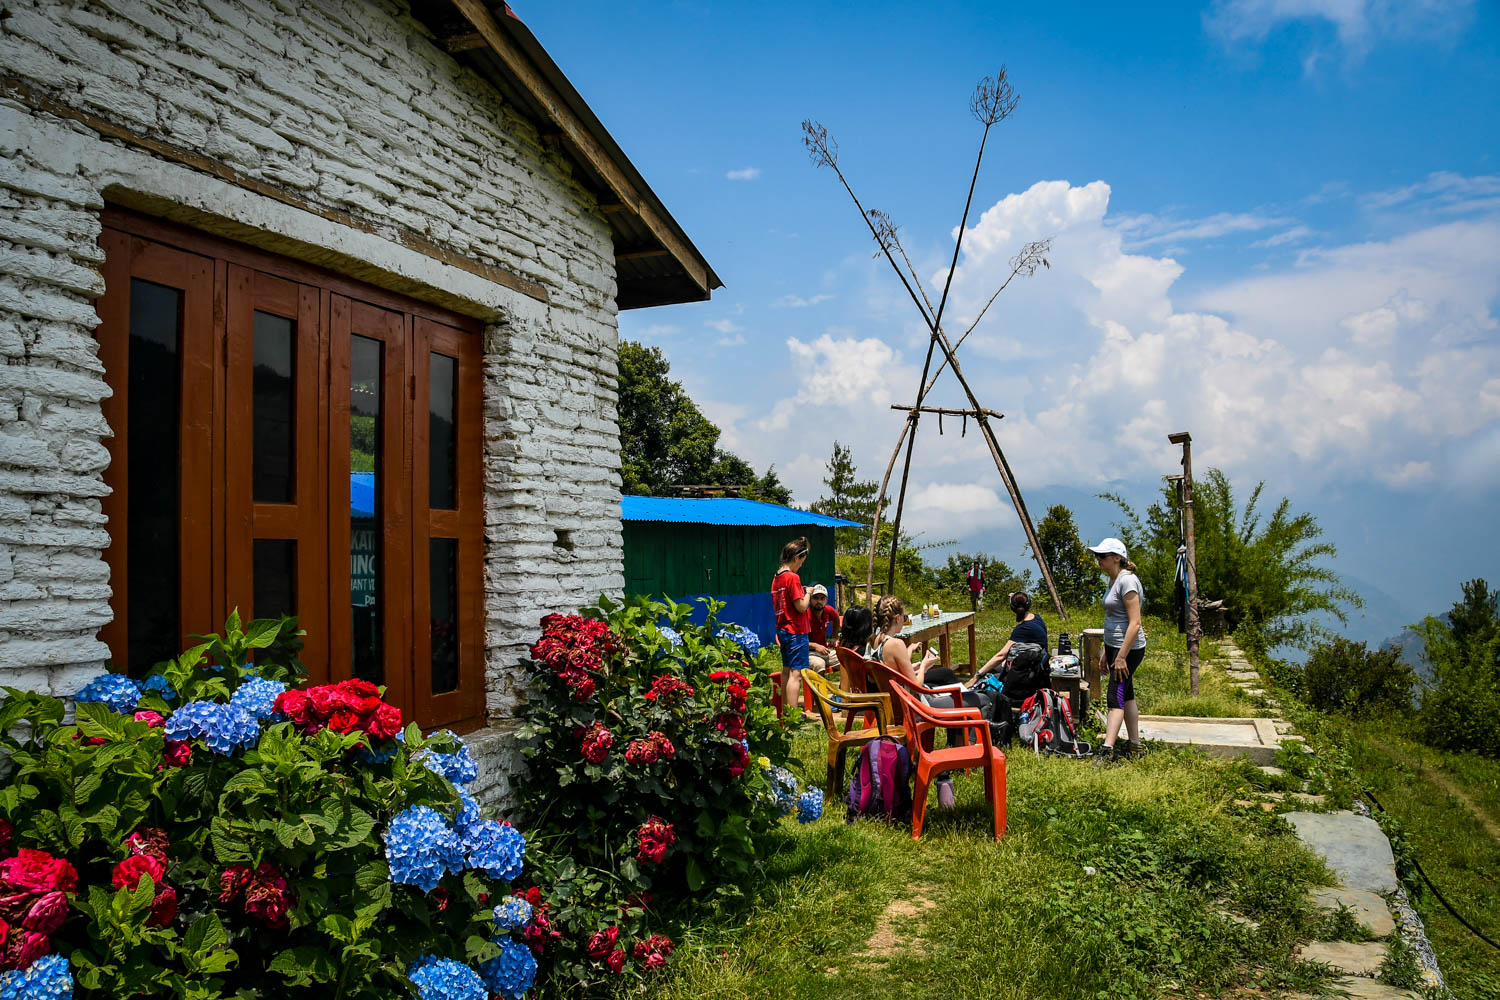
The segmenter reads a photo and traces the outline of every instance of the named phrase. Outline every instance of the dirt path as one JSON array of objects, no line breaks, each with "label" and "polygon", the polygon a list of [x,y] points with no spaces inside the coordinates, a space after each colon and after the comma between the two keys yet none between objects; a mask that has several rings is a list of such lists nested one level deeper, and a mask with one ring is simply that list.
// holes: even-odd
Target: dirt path
[{"label": "dirt path", "polygon": [[[1427,779],[1457,800],[1479,823],[1492,838],[1500,843],[1500,824],[1491,816],[1462,789],[1436,766],[1417,760],[1416,764],[1420,769],[1422,776]],[[1368,738],[1370,743],[1396,760],[1411,761],[1410,757],[1384,741],[1374,738]]]},{"label": "dirt path", "polygon": [[920,921],[925,911],[932,909],[936,905],[919,890],[917,895],[908,899],[897,899],[888,904],[879,917],[874,931],[866,943],[863,955],[872,958],[883,958],[902,949],[913,939],[921,937]]}]

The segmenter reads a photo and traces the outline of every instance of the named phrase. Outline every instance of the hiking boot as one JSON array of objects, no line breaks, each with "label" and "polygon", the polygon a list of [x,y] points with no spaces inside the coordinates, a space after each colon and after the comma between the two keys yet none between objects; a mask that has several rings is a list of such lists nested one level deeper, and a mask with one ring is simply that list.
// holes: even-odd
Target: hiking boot
[{"label": "hiking boot", "polygon": [[1122,759],[1136,759],[1144,756],[1144,749],[1141,743],[1127,740],[1119,750],[1118,756]]},{"label": "hiking boot", "polygon": [[1095,755],[1092,765],[1095,769],[1101,769],[1112,765],[1115,760],[1115,752],[1114,748],[1101,746]]}]

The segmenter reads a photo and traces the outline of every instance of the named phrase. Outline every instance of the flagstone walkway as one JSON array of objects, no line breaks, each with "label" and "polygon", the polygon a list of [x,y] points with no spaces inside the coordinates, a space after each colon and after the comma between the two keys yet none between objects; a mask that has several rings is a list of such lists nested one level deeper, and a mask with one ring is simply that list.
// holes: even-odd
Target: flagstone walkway
[{"label": "flagstone walkway", "polygon": [[[1315,906],[1332,913],[1345,906],[1373,940],[1364,942],[1314,941],[1299,947],[1298,958],[1325,963],[1344,975],[1334,985],[1349,996],[1366,1000],[1420,1000],[1419,993],[1386,985],[1378,980],[1390,937],[1398,935],[1415,950],[1427,984],[1448,992],[1421,923],[1399,883],[1389,841],[1363,804],[1356,802],[1356,811],[1313,811],[1324,803],[1322,797],[1308,794],[1305,785],[1302,793],[1261,793],[1256,801],[1243,801],[1238,805],[1278,812],[1296,829],[1299,839],[1322,858],[1339,881],[1339,886],[1314,889],[1310,896]],[[1263,690],[1260,674],[1231,640],[1220,639],[1224,661],[1205,661],[1204,669],[1225,669],[1232,683],[1276,711],[1281,706]],[[1269,720],[1282,744],[1301,739],[1284,719]],[[1263,762],[1262,771],[1283,778],[1284,770]]]}]

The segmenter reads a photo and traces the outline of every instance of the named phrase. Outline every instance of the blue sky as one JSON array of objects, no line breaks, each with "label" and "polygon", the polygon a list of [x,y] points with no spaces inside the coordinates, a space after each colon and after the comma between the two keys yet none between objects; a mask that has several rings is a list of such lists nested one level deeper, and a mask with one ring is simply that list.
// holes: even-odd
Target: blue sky
[{"label": "blue sky", "polygon": [[[850,444],[863,473],[877,478],[900,426],[889,405],[912,397],[927,337],[832,173],[811,166],[800,143],[799,121],[815,117],[839,140],[842,165],[866,205],[892,214],[924,283],[941,286],[980,132],[966,108],[974,82],[1005,64],[1021,103],[991,135],[945,326],[965,328],[1026,240],[1053,237],[1052,266],[1005,291],[959,355],[984,404],[1007,414],[998,432],[1033,512],[1066,501],[1091,539],[1110,531],[1112,512],[1091,496],[1106,487],[1144,501],[1177,461],[1165,433],[1190,428],[1198,467],[1219,466],[1247,490],[1255,481],[1317,515],[1341,553],[1335,567],[1373,595],[1380,614],[1351,628],[1359,637],[1393,635],[1401,607],[1414,618],[1452,603],[1464,578],[1499,575],[1500,406],[1500,7],[1475,0],[1211,0],[1206,4],[514,4],[727,283],[709,303],[623,313],[621,335],[660,346],[695,399],[725,430],[725,443],[761,468],[772,462],[803,504],[817,498],[833,439]],[[951,539],[1016,560],[1023,537],[980,443],[924,424],[906,518],[928,540]],[[944,381],[932,402],[961,403],[956,382]]]}]

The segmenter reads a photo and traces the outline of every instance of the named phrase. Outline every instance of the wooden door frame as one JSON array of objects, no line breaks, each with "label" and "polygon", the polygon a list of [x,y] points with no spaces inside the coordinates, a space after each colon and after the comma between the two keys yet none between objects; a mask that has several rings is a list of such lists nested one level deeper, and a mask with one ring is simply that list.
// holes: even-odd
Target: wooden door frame
[{"label": "wooden door frame", "polygon": [[[112,532],[106,555],[115,589],[113,620],[100,637],[122,654],[127,646],[129,287],[131,277],[151,278],[169,258],[193,263],[192,319],[182,325],[184,361],[197,375],[183,381],[180,507],[185,516],[179,581],[185,631],[214,631],[233,605],[250,611],[253,538],[298,539],[298,611],[309,627],[304,653],[315,683],[350,676],[351,648],[348,479],[332,472],[348,468],[348,335],[372,335],[385,341],[382,480],[383,528],[382,609],[386,622],[384,656],[388,697],[428,726],[448,725],[462,732],[485,724],[484,608],[483,323],[307,264],[109,205],[101,214],[106,291],[100,298],[99,356],[115,394],[100,403],[115,436],[105,442],[111,457],[106,479],[120,486],[102,501]],[[297,325],[296,504],[254,503],[250,465],[235,450],[235,439],[247,440],[252,404],[246,361],[253,356],[253,312],[261,305],[283,316],[295,308]],[[459,539],[460,688],[436,697],[430,694],[430,628],[414,627],[419,592],[423,610],[429,601],[427,554],[430,536]],[[434,346],[459,360],[458,510],[434,512],[427,507],[427,393],[425,353]],[[328,598],[313,610],[301,597],[321,592]],[[303,475],[310,460],[317,472]]]}]

